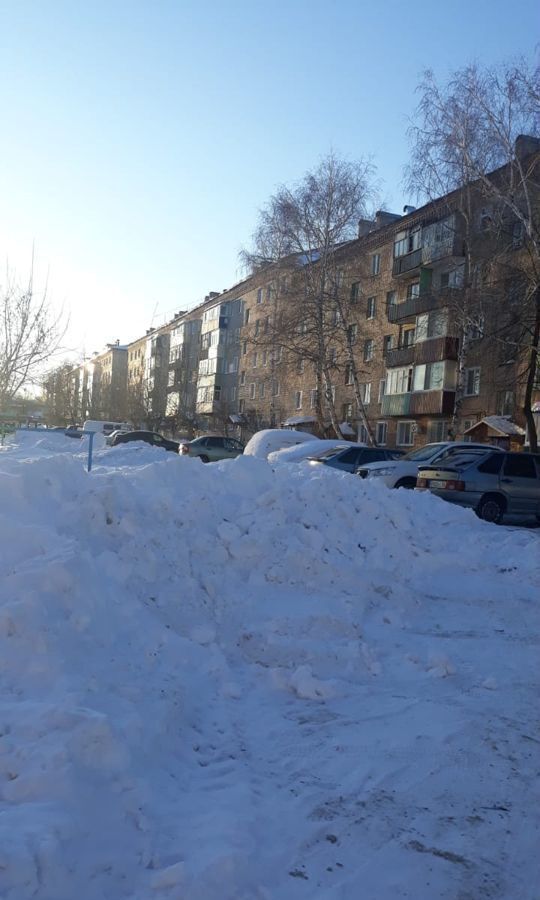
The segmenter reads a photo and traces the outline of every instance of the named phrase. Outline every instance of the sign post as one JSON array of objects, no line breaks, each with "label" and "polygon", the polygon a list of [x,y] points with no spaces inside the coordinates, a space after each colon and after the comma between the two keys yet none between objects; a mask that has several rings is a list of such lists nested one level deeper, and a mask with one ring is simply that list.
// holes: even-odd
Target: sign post
[{"label": "sign post", "polygon": [[87,471],[90,472],[92,468],[93,446],[94,432],[89,432],[88,460]]}]

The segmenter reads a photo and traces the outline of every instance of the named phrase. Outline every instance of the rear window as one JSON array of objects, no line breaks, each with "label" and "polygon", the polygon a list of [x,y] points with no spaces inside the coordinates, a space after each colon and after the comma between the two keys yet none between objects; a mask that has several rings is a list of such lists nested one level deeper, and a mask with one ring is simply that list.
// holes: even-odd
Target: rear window
[{"label": "rear window", "polygon": [[500,453],[494,453],[478,466],[478,471],[487,474],[498,474],[501,469],[504,457],[504,454]]}]

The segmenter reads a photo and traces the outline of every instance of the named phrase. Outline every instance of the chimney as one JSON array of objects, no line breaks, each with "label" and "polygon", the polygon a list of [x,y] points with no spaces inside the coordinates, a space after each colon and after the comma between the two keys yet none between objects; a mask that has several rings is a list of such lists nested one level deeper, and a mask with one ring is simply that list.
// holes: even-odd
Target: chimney
[{"label": "chimney", "polygon": [[210,298],[208,299],[213,299],[219,296],[219,292],[211,291],[208,296]]},{"label": "chimney", "polygon": [[380,210],[375,213],[375,227],[380,228],[393,222],[401,218],[401,216],[397,214],[393,214],[386,211]]},{"label": "chimney", "polygon": [[372,220],[363,218],[359,220],[358,225],[358,238],[362,237],[366,235],[373,229],[375,224]]},{"label": "chimney", "polygon": [[518,135],[515,141],[515,155],[518,159],[522,159],[531,154],[540,151],[540,138],[529,135]]},{"label": "chimney", "polygon": [[404,215],[408,215],[416,211],[416,207],[411,205],[405,205],[403,208],[403,213]]}]

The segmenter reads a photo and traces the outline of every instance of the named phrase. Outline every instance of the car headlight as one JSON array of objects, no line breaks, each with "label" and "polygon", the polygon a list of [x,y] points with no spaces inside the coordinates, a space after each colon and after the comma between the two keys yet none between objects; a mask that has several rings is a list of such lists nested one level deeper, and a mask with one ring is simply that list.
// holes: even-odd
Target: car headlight
[{"label": "car headlight", "polygon": [[394,471],[394,467],[385,467],[385,468],[370,470],[367,471],[367,477],[384,476],[391,475]]}]

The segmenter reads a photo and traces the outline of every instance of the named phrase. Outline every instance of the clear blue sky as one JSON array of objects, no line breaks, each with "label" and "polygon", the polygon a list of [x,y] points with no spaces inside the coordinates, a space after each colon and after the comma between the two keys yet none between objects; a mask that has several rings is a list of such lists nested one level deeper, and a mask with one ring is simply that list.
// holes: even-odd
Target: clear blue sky
[{"label": "clear blue sky", "polygon": [[0,5],[0,256],[25,277],[34,242],[41,284],[49,271],[49,293],[71,310],[70,346],[90,352],[115,339],[132,340],[151,324],[158,325],[178,309],[192,306],[211,290],[221,290],[239,280],[238,249],[249,240],[259,208],[279,183],[296,180],[331,148],[350,159],[367,154],[377,163],[385,204],[399,212],[405,201],[400,184],[407,157],[406,126],[416,102],[414,92],[420,71],[429,66],[442,76],[473,58],[488,63],[521,53],[531,56],[540,32],[536,0],[511,4],[497,0],[387,2],[279,0],[273,2],[138,0],[1,0]]}]

